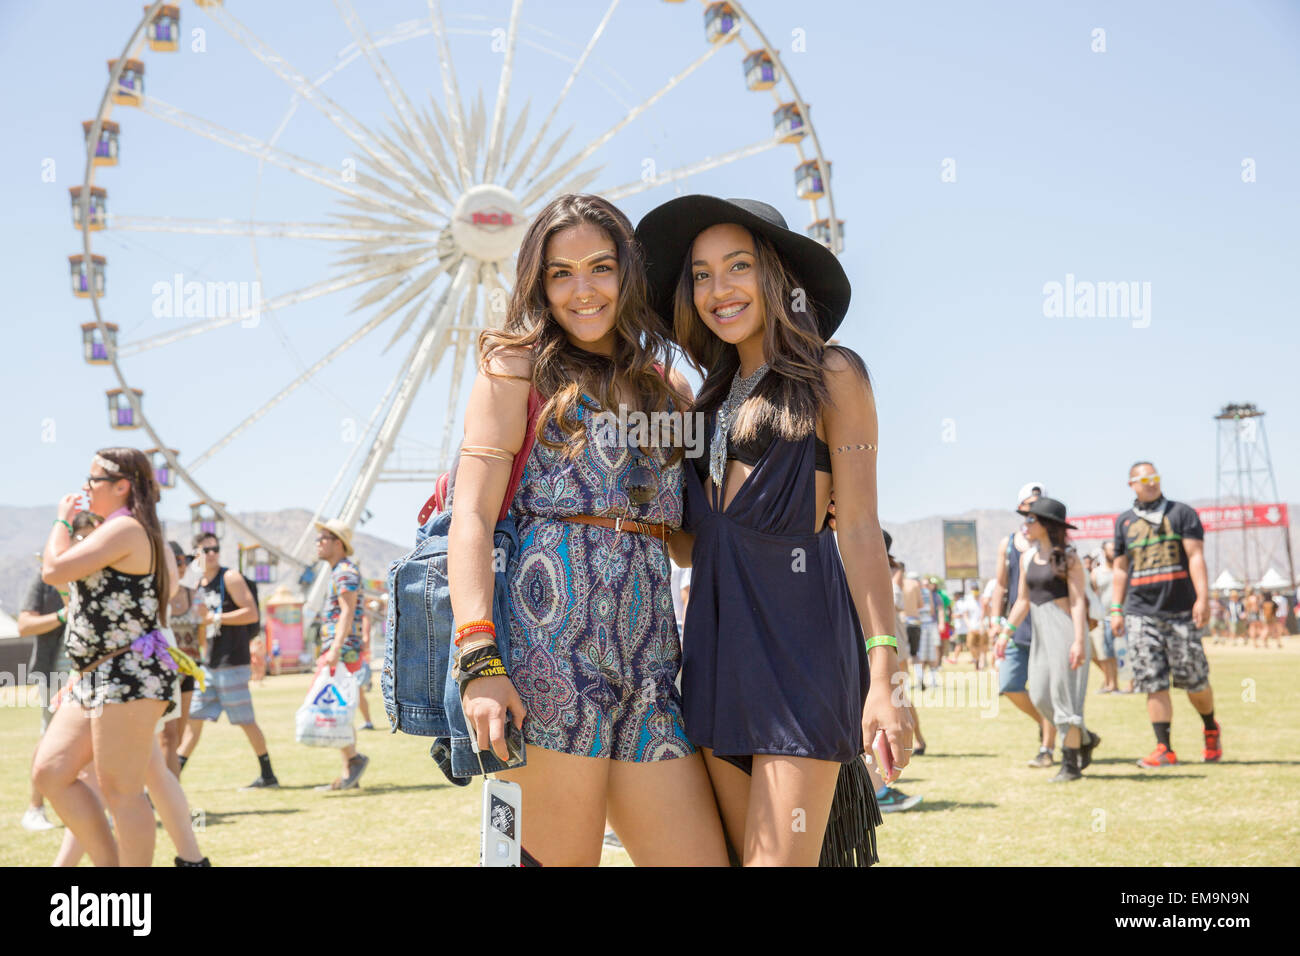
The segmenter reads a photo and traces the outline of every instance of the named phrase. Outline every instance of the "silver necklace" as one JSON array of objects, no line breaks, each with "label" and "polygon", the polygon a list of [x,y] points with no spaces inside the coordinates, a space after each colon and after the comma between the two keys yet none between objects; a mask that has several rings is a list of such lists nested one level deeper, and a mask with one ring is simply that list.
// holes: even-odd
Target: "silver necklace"
[{"label": "silver necklace", "polygon": [[738,369],[735,374],[727,397],[717,414],[716,426],[710,444],[710,476],[716,488],[722,489],[725,470],[727,444],[731,429],[740,406],[745,402],[769,368],[767,363],[763,363],[754,373],[742,379]]}]

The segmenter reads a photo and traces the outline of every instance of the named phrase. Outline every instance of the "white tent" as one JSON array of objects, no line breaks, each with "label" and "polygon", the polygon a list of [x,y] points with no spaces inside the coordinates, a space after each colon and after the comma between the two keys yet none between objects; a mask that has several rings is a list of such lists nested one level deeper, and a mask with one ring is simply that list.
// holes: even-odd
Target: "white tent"
[{"label": "white tent", "polygon": [[4,611],[0,609],[0,640],[9,639],[15,639],[20,637],[16,620]]},{"label": "white tent", "polygon": [[1270,567],[1258,583],[1257,587],[1268,589],[1285,589],[1289,587],[1288,583],[1274,568]]},{"label": "white tent", "polygon": [[1234,577],[1231,572],[1225,569],[1218,577],[1212,585],[1212,590],[1240,590],[1244,585]]}]

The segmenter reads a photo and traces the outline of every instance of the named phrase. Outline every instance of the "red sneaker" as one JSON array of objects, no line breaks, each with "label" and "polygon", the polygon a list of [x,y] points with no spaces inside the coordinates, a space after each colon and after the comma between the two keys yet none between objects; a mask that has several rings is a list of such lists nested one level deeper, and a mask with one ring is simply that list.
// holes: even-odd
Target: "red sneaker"
[{"label": "red sneaker", "polygon": [[1163,744],[1158,744],[1151,754],[1137,762],[1138,766],[1145,769],[1153,769],[1177,764],[1177,758],[1175,753]]},{"label": "red sneaker", "polygon": [[1205,745],[1202,756],[1204,762],[1218,762],[1221,758],[1223,753],[1221,745],[1221,727],[1216,723],[1215,730],[1204,730]]}]

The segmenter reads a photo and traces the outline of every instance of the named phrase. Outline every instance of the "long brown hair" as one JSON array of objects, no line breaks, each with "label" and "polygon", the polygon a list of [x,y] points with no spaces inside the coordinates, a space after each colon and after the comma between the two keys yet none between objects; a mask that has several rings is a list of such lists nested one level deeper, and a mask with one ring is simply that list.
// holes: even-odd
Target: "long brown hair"
[{"label": "long brown hair", "polygon": [[1067,578],[1069,558],[1074,555],[1075,549],[1068,543],[1066,526],[1051,520],[1039,519],[1048,537],[1052,547],[1047,560],[1056,577]]},{"label": "long brown hair", "polygon": [[171,555],[154,506],[162,497],[151,463],[146,455],[138,449],[123,447],[112,447],[99,450],[96,454],[117,466],[118,475],[105,468],[112,477],[126,479],[131,485],[126,505],[135,519],[141,524],[149,538],[152,564],[159,604],[158,615],[160,624],[166,624],[168,604],[166,555]]},{"label": "long brown hair", "polygon": [[[740,441],[754,438],[765,425],[781,438],[797,440],[815,430],[821,406],[829,400],[823,365],[825,351],[832,347],[841,353],[866,381],[870,375],[861,357],[848,348],[824,345],[815,317],[816,304],[807,297],[803,285],[767,238],[751,231],[765,318],[763,353],[770,370],[756,388],[737,419],[733,433]],[[683,261],[675,296],[673,322],[675,339],[705,379],[695,403],[696,409],[709,414],[722,404],[740,364],[736,347],[718,338],[701,320],[694,303],[694,272],[690,250]],[[797,310],[793,304],[801,299],[804,307]]]},{"label": "long brown hair", "polygon": [[[484,329],[479,338],[479,365],[484,374],[511,377],[488,371],[487,360],[497,349],[530,350],[533,360],[531,381],[543,398],[536,429],[537,441],[554,450],[563,449],[572,461],[582,454],[586,441],[585,428],[573,415],[584,391],[597,399],[604,410],[617,411],[618,384],[634,397],[636,411],[666,411],[671,403],[680,411],[688,404],[667,382],[672,346],[648,303],[644,261],[629,219],[611,203],[596,195],[564,194],[551,201],[531,223],[519,250],[515,280],[503,329]],[[551,237],[562,230],[586,223],[604,231],[617,249],[619,291],[614,325],[615,339],[612,356],[599,355],[572,344],[550,312],[545,290],[545,252]],[[565,435],[565,441],[558,443],[545,437],[545,426],[553,420]],[[675,443],[668,461],[677,461],[683,452]]]}]

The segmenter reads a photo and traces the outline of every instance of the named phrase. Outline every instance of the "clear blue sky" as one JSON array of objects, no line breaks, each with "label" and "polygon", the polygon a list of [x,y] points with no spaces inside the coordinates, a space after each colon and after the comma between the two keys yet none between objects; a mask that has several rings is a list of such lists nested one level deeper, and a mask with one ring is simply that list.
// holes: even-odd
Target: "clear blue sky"
[{"label": "clear blue sky", "polygon": [[[746,6],[782,53],[812,111],[833,175],[855,296],[840,338],[865,356],[874,376],[881,422],[880,514],[895,521],[977,507],[1008,507],[1022,482],[1039,478],[1077,514],[1126,506],[1125,469],[1139,456],[1156,460],[1172,497],[1213,496],[1215,411],[1228,400],[1262,405],[1282,498],[1296,498],[1300,469],[1296,288],[1300,263],[1300,7],[1290,2],[905,3],[754,0]],[[103,395],[112,375],[80,362],[77,326],[92,313],[69,293],[66,257],[81,247],[69,220],[67,188],[81,181],[81,121],[90,117],[141,3],[8,1],[0,6],[0,47],[12,81],[0,161],[5,362],[0,438],[10,465],[0,479],[0,504],[41,504],[77,487],[93,449],[119,439],[107,426]],[[354,290],[281,312],[254,330],[236,326],[127,361],[126,369],[169,444],[194,455],[359,323]],[[321,376],[199,473],[234,510],[315,506],[347,451],[344,419],[368,414],[408,344],[383,355],[391,324]],[[113,214],[247,218],[254,205],[255,161],[121,106],[122,165],[100,171]],[[772,100],[743,89],[739,49],[727,49],[597,154],[606,167],[594,188],[635,180],[647,156],[662,170],[763,138]],[[573,125],[576,148],[705,50],[700,5],[625,1],[552,134]],[[289,108],[290,90],[189,3],[183,4],[181,53],[147,55],[147,89],[153,96],[237,131],[268,139]],[[242,282],[254,277],[248,241],[107,232],[95,244],[110,259],[105,312],[127,339],[158,333],[176,321],[151,316],[151,286],[179,271],[191,278]],[[351,39],[330,3],[229,3],[227,7],[310,77],[325,71]],[[791,146],[691,178],[682,189],[772,201],[800,229],[809,215],[793,195]],[[1075,279],[1151,283],[1149,328],[1121,318],[1045,318],[1043,285]],[[523,5],[526,36],[573,56],[598,21],[605,3],[531,0]],[[265,240],[259,246],[268,297],[330,275],[333,246]],[[341,210],[333,192],[273,170],[264,177],[257,218],[320,221]],[[565,64],[525,45],[520,51],[509,117],[531,97],[530,134],[568,73]],[[305,106],[288,123],[280,145],[334,169],[353,153],[348,142]],[[451,41],[463,95],[493,104],[499,61],[483,35],[455,35]],[[442,97],[433,42],[425,37],[388,50],[389,64],[417,103]],[[364,60],[333,77],[325,90],[374,128],[393,112]],[[423,487],[381,484],[367,530],[407,542]],[[425,390],[404,434],[436,445],[447,393],[441,373]],[[357,5],[373,33],[426,15],[423,0],[368,0]],[[482,30],[506,24],[508,2],[445,3],[450,27]],[[666,186],[623,203],[633,220],[674,192]],[[183,516],[191,494],[177,489],[164,498],[163,513]],[[207,53],[189,51],[189,30],[206,26]],[[1256,182],[1242,182],[1242,160],[1254,160]],[[806,51],[791,51],[793,30],[805,31]],[[41,181],[44,159],[55,160],[55,182]],[[1094,29],[1105,30],[1105,52],[1092,52]],[[945,159],[955,161],[956,182],[941,180]],[[54,421],[56,441],[41,441],[44,422]]]}]

